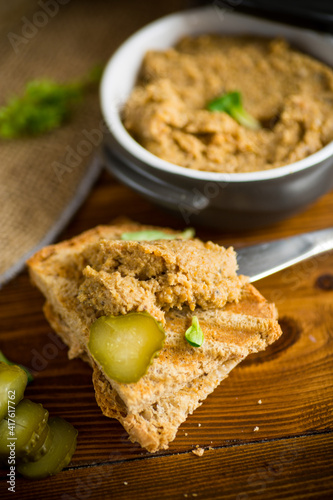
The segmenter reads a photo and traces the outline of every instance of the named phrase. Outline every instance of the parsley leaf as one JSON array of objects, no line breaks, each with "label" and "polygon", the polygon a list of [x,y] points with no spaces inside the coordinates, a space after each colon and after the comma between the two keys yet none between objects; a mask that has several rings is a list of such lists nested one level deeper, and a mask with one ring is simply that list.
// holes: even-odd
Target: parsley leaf
[{"label": "parsley leaf", "polygon": [[243,106],[241,93],[237,91],[233,91],[225,94],[213,100],[208,103],[207,108],[210,111],[225,112],[233,118],[240,124],[247,128],[254,130],[257,130],[261,128],[260,122],[257,120],[246,111]]},{"label": "parsley leaf", "polygon": [[193,347],[199,347],[203,344],[204,340],[204,336],[200,326],[199,323],[197,316],[193,316],[192,319],[192,325],[187,329],[185,333],[185,337],[188,343]]},{"label": "parsley leaf", "polygon": [[189,239],[194,237],[195,233],[194,228],[189,228],[180,233],[174,234],[167,233],[163,231],[157,230],[146,230],[135,232],[126,232],[121,235],[121,239],[129,241],[133,240],[138,241],[150,241],[162,239],[168,239],[170,240],[179,238],[184,239]]},{"label": "parsley leaf", "polygon": [[5,107],[0,108],[0,136],[6,139],[10,139],[27,136],[36,136],[47,132],[60,126],[69,118],[72,113],[74,106],[81,101],[86,90],[99,82],[102,72],[102,67],[96,67],[84,78],[81,81],[69,83],[58,83],[47,79],[31,81],[27,84],[22,96],[11,98]]}]

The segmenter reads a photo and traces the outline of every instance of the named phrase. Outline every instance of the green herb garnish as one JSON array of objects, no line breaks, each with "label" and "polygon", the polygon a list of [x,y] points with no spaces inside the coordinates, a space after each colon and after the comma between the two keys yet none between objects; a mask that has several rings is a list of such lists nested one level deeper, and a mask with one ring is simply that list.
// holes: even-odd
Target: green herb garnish
[{"label": "green herb garnish", "polygon": [[77,82],[67,83],[58,83],[47,79],[32,81],[27,84],[23,95],[19,97],[15,97],[11,98],[5,107],[0,108],[0,137],[7,139],[28,136],[36,136],[49,131],[58,127],[69,118],[73,110],[74,105],[78,103],[82,100],[84,93],[90,86],[95,85],[99,82],[102,72],[102,67],[96,67],[90,72],[88,76]]},{"label": "green herb garnish", "polygon": [[243,106],[241,93],[237,91],[232,91],[234,92],[229,92],[215,99],[208,103],[207,108],[210,111],[225,112],[233,118],[240,124],[247,128],[254,130],[257,130],[261,128],[261,123],[257,120],[246,111]]},{"label": "green herb garnish", "polygon": [[26,367],[20,364],[15,363],[9,360],[6,357],[0,349],[0,362],[3,362],[7,364],[8,365],[16,365],[26,372],[28,378],[28,382],[32,382],[34,379],[33,375],[31,373]]},{"label": "green herb garnish", "polygon": [[204,340],[204,336],[199,324],[199,320],[198,320],[197,316],[193,316],[192,319],[192,325],[187,329],[185,333],[185,337],[187,341],[191,346],[195,347],[199,347],[203,344]]},{"label": "green herb garnish", "polygon": [[163,231],[157,230],[146,230],[135,232],[126,232],[121,235],[121,239],[129,241],[133,240],[138,241],[150,241],[162,239],[170,239],[170,240],[179,238],[184,239],[189,239],[194,237],[195,233],[194,228],[189,228],[180,233],[174,234],[170,234]]}]

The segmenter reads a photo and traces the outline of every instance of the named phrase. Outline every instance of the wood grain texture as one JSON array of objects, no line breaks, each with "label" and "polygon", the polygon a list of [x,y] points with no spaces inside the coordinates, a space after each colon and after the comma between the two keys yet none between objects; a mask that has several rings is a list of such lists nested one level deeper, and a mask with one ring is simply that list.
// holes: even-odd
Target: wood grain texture
[{"label": "wood grain texture", "polygon": [[[177,437],[168,450],[152,456],[137,445],[131,444],[119,423],[103,416],[95,402],[89,366],[79,360],[68,361],[66,348],[52,331],[42,314],[43,296],[30,285],[26,271],[0,290],[0,347],[9,357],[31,367],[35,373],[35,380],[27,389],[26,396],[44,405],[52,415],[60,415],[72,422],[79,431],[78,447],[70,467],[59,475],[39,482],[17,481],[17,499],[36,498],[37,493],[43,492],[43,498],[81,498],[187,498],[196,493],[199,498],[331,498],[333,494],[333,279],[333,252],[306,261],[258,282],[257,287],[268,299],[276,302],[284,335],[265,352],[248,357],[180,428]],[[87,201],[59,239],[68,238],[100,223],[107,223],[114,217],[126,215],[140,222],[183,228],[183,221],[161,211],[104,173]],[[227,245],[241,246],[329,226],[333,223],[333,193],[329,193],[305,212],[274,226],[249,233],[234,234],[197,228],[197,236]],[[5,469],[0,474],[0,498],[14,498],[7,490]],[[190,453],[197,446],[214,448],[199,458]],[[290,455],[287,462],[280,461]]]},{"label": "wood grain texture", "polygon": [[155,499],[175,500],[184,498],[242,500],[255,498],[274,499],[332,499],[331,485],[333,480],[333,457],[331,453],[333,442],[332,434],[323,433],[315,436],[286,439],[206,450],[202,457],[197,457],[191,452],[171,456],[146,459],[136,459],[125,462],[121,461],[87,468],[71,468],[42,483],[36,482],[27,483],[20,478],[17,482],[17,494],[22,498],[35,500],[47,484],[47,500],[67,500],[96,498],[124,500],[134,498],[138,500]]}]

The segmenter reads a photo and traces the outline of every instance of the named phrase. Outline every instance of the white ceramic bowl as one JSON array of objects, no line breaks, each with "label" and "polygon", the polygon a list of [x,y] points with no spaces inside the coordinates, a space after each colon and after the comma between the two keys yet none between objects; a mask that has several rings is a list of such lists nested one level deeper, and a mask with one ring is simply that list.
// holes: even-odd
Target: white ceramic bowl
[{"label": "white ceramic bowl", "polygon": [[133,139],[122,124],[121,110],[135,83],[146,50],[155,49],[162,50],[174,45],[182,36],[213,32],[224,34],[249,34],[273,37],[277,36],[286,38],[296,46],[333,67],[333,44],[332,37],[307,30],[235,13],[226,12],[216,6],[185,11],[167,16],[148,25],[129,38],[116,52],[107,65],[101,82],[101,105],[103,114],[110,131],[106,154],[108,166],[118,178],[160,205],[182,215],[186,223],[198,222],[221,228],[240,229],[258,226],[274,222],[290,215],[313,201],[333,187],[333,142],[306,158],[292,164],[269,170],[247,173],[236,173],[232,174],[197,171],[172,164],[153,155]]}]

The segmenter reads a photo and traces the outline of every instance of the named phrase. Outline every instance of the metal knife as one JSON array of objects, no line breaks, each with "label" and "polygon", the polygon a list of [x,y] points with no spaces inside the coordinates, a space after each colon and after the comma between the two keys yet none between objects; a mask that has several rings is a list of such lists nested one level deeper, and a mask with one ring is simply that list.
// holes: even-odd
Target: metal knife
[{"label": "metal knife", "polygon": [[333,227],[327,229],[310,232],[257,245],[236,249],[237,256],[237,260],[239,267],[238,273],[246,275],[250,277],[250,283],[270,275],[299,262],[322,253],[333,249]]}]

